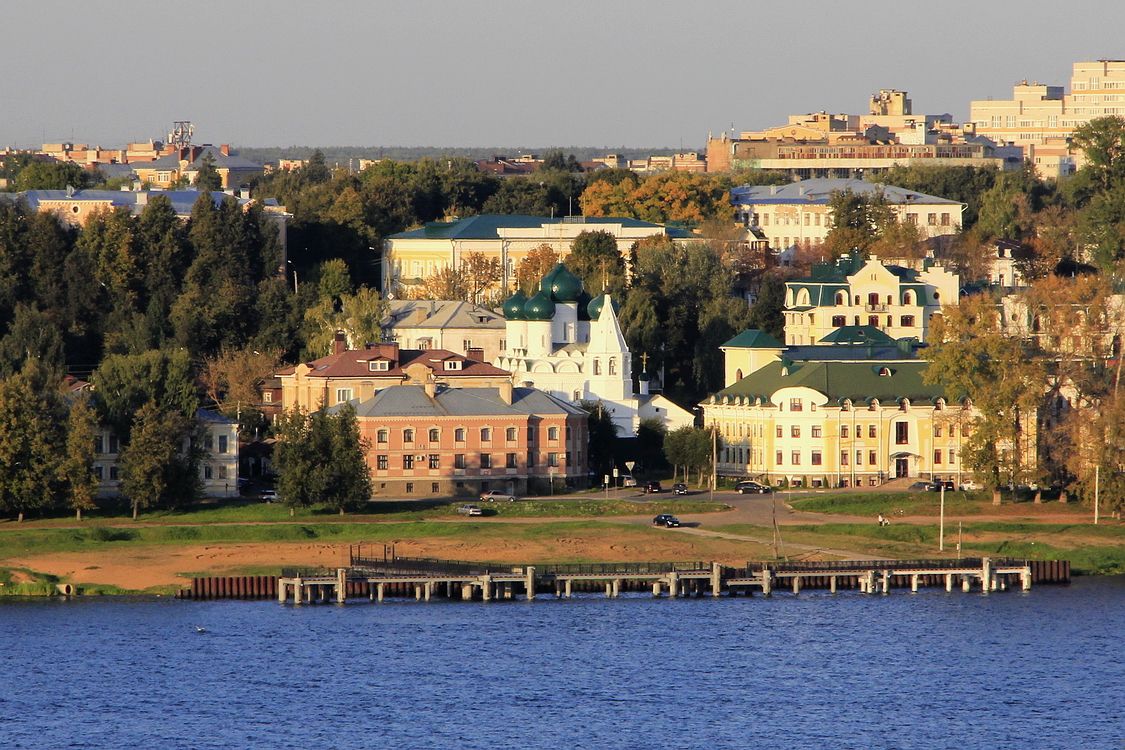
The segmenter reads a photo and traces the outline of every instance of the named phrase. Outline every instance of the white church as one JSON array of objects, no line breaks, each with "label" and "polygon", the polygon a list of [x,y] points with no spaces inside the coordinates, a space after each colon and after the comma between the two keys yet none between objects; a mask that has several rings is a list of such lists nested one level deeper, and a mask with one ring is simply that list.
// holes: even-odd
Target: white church
[{"label": "white church", "polygon": [[528,299],[520,290],[503,305],[507,333],[495,365],[513,373],[516,384],[538,388],[568,401],[600,401],[611,415],[621,437],[635,436],[641,420],[652,418],[660,420],[670,430],[694,424],[694,415],[662,395],[649,393],[649,376],[643,372],[638,376],[639,392],[634,391],[631,367],[631,356],[618,320],[616,304],[607,293],[591,299],[580,280],[560,262],[541,280],[539,291]]}]

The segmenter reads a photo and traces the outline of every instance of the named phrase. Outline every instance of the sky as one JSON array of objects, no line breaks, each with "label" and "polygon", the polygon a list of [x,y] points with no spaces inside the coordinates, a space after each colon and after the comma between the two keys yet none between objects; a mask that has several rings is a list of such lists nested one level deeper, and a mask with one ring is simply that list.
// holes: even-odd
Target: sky
[{"label": "sky", "polygon": [[162,0],[4,0],[0,22],[0,146],[36,147],[43,142],[75,141],[108,147],[165,135],[175,119],[195,122],[195,142],[245,146],[605,146],[701,148],[709,131],[757,129],[782,123],[789,114],[819,111],[861,113],[878,88],[906,89],[917,113],[947,113],[966,120],[971,99],[1010,98],[1012,85],[1023,78],[1066,86],[1074,61],[1125,57],[1125,3],[1121,0],[900,2],[888,5],[813,0],[809,2],[620,0],[521,1],[353,0],[201,0],[173,3]]}]

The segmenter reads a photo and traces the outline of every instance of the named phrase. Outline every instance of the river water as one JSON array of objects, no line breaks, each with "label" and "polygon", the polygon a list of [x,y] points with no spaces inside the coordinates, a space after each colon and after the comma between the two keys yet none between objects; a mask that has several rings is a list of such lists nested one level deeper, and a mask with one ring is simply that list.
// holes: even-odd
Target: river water
[{"label": "river water", "polygon": [[642,748],[649,750],[680,748],[1125,748],[1125,577],[1077,580],[1068,587],[1039,586],[1030,593],[893,592],[887,596],[810,592],[766,598],[653,600],[642,595],[486,603],[396,602],[294,607],[266,603],[118,599],[0,602],[0,748]]}]

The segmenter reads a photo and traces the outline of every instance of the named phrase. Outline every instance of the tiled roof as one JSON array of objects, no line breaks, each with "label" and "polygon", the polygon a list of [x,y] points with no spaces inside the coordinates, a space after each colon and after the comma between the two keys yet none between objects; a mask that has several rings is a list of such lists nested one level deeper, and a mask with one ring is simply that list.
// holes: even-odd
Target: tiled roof
[{"label": "tiled roof", "polygon": [[[914,402],[929,402],[946,397],[942,384],[925,384],[921,377],[929,363],[903,360],[879,362],[801,362],[783,361],[771,363],[752,373],[733,385],[717,393],[715,397],[721,401],[726,396],[760,398],[767,402],[775,392],[785,387],[809,387],[827,396],[830,403],[842,403],[845,398],[858,404],[875,398],[882,402],[895,402],[905,397]],[[889,371],[890,375],[879,375],[884,370]]]},{"label": "tiled roof", "polygon": [[439,386],[434,397],[430,399],[423,386],[402,385],[385,388],[373,397],[355,406],[357,416],[366,418],[399,417],[486,416],[509,414],[534,415],[558,414],[579,415],[586,413],[581,409],[566,403],[540,390],[520,387],[512,388],[512,403],[508,404],[502,399],[498,388],[451,388]]},{"label": "tiled roof", "polygon": [[747,204],[772,204],[827,205],[833,193],[848,191],[862,195],[873,195],[880,191],[890,204],[937,204],[960,205],[957,201],[926,194],[900,187],[869,182],[861,179],[825,178],[813,178],[780,186],[760,185],[744,185],[731,189],[731,202],[736,205]]},{"label": "tiled roof", "polygon": [[[405,367],[421,363],[439,371],[443,377],[507,376],[508,372],[489,364],[470,359],[460,354],[444,349],[415,350],[409,349],[396,350],[395,346],[383,344],[360,350],[348,350],[305,363],[313,370],[306,377],[327,378],[355,378],[359,377],[378,378],[403,377]],[[369,363],[374,360],[383,359],[394,360],[397,356],[397,365],[386,371],[371,371]],[[437,365],[448,360],[458,360],[462,362],[462,370],[448,370]],[[292,375],[295,368],[291,366],[278,371],[277,375]]]},{"label": "tiled roof", "polygon": [[503,329],[505,325],[504,317],[483,306],[461,301],[391,300],[389,304],[389,314],[383,326],[407,326],[421,328],[494,328]]}]

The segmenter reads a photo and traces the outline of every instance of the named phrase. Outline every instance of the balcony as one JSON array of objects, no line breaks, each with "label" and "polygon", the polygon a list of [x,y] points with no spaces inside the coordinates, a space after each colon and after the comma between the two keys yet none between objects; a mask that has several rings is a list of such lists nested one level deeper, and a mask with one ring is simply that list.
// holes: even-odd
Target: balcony
[{"label": "balcony", "polygon": [[873,304],[869,303],[864,306],[864,310],[868,312],[888,312],[889,306],[885,304]]}]

